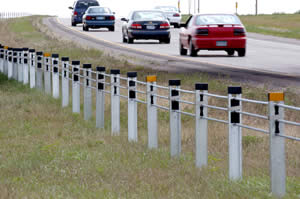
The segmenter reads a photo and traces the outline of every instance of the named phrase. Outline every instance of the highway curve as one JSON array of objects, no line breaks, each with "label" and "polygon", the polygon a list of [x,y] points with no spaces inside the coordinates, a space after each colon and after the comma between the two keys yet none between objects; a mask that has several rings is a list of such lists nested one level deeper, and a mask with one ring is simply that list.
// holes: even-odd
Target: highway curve
[{"label": "highway curve", "polygon": [[44,22],[51,30],[61,37],[72,40],[85,45],[106,51],[116,56],[121,55],[127,55],[130,57],[137,57],[144,60],[148,60],[156,64],[146,66],[161,70],[170,70],[180,72],[192,72],[196,71],[219,75],[226,75],[236,80],[241,81],[258,82],[262,83],[267,82],[279,86],[300,85],[300,63],[299,59],[300,51],[300,40],[289,39],[253,34],[248,34],[247,47],[247,53],[246,57],[238,57],[236,54],[232,57],[228,57],[226,52],[220,51],[200,51],[197,57],[179,56],[179,29],[171,29],[171,44],[160,44],[154,40],[139,40],[132,44],[123,44],[121,38],[122,32],[121,28],[122,22],[117,19],[115,32],[109,32],[105,29],[90,30],[89,32],[83,32],[80,24],[75,27],[71,27],[70,19],[56,18],[47,18]]}]

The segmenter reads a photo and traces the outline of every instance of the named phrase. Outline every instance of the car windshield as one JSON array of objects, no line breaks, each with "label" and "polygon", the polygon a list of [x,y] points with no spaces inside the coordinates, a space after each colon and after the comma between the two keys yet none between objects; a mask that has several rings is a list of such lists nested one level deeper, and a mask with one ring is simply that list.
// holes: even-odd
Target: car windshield
[{"label": "car windshield", "polygon": [[93,13],[99,13],[110,14],[111,12],[109,8],[102,7],[98,7],[96,8],[90,8],[88,12],[88,13],[92,14]]},{"label": "car windshield", "polygon": [[178,12],[177,8],[176,7],[168,6],[159,6],[155,8],[161,10],[163,11],[166,12]]},{"label": "car windshield", "polygon": [[199,15],[201,16],[197,16],[196,21],[196,25],[208,25],[225,24],[241,24],[241,23],[237,16],[231,15]]},{"label": "car windshield", "polygon": [[76,6],[77,9],[86,9],[91,6],[99,6],[98,2],[94,1],[90,2],[79,1]]},{"label": "car windshield", "polygon": [[135,12],[133,16],[133,20],[166,20],[166,19],[165,15],[161,12],[154,12],[144,11],[146,12],[141,11],[139,12]]}]

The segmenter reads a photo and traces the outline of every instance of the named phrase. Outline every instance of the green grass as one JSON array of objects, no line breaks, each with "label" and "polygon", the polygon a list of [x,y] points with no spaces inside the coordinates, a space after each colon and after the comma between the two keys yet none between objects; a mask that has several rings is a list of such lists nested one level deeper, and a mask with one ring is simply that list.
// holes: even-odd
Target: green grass
[{"label": "green grass", "polygon": [[[127,101],[121,101],[121,136],[110,136],[110,97],[106,99],[106,116],[105,130],[96,129],[94,115],[91,121],[84,121],[82,114],[74,115],[70,106],[62,110],[60,100],[54,100],[49,96],[10,80],[0,74],[0,198],[181,198],[271,198],[268,160],[269,156],[268,137],[247,130],[243,130],[243,180],[238,182],[229,182],[228,177],[228,163],[227,126],[210,122],[208,123],[209,133],[208,143],[209,157],[209,166],[201,170],[194,167],[194,120],[186,116],[182,116],[182,156],[177,159],[170,158],[169,151],[169,113],[159,111],[159,150],[147,150],[146,110],[144,105],[139,105],[138,126],[139,143],[128,143],[127,138]],[[138,78],[143,81],[147,74],[158,74],[159,84],[166,84],[168,79],[182,79],[183,88],[193,89],[194,82],[208,82],[210,91],[221,94],[226,94],[227,85],[242,85],[239,83],[233,82],[227,77],[212,77],[203,73],[168,73],[146,69],[139,65],[128,64],[128,60],[121,60],[94,49],[84,49],[71,42],[61,41],[49,36],[51,32],[40,25],[41,17],[31,17],[9,21],[10,23],[0,22],[0,43],[15,47],[22,46],[32,47],[45,52],[57,53],[85,62],[91,62],[93,66],[102,65],[112,68],[121,68],[122,73],[131,70],[137,70],[139,74]],[[299,144],[286,140],[287,184],[287,198],[299,199],[300,189],[300,157]],[[266,100],[266,91],[272,90],[266,85],[262,88],[257,88],[246,84],[242,84],[245,97],[258,100]],[[287,103],[300,106],[300,100],[292,89],[285,89]],[[267,110],[258,105],[253,107],[244,103],[243,107],[245,111],[266,114]],[[299,115],[287,112],[286,117],[299,122]],[[20,31],[12,23],[32,27]],[[255,120],[256,125],[264,128],[267,124]],[[211,99],[209,104],[227,105]],[[37,34],[37,38],[23,36],[30,33]],[[210,111],[210,115],[220,117],[219,112]],[[244,116],[244,122],[253,124],[252,120]],[[194,100],[193,97],[181,96],[188,100]],[[189,106],[183,109],[193,111]],[[296,133],[296,128],[290,130]]]}]

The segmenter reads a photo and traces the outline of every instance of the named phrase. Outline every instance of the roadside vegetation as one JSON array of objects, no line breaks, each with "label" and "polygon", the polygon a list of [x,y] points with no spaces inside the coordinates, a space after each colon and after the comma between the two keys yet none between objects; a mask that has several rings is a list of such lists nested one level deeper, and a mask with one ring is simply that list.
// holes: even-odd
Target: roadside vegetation
[{"label": "roadside vegetation", "polygon": [[[62,110],[60,100],[55,100],[51,97],[10,80],[0,73],[0,199],[7,198],[225,198],[272,198],[270,194],[269,165],[269,141],[267,136],[247,130],[243,130],[243,180],[239,182],[229,182],[228,177],[228,145],[227,126],[209,122],[209,166],[201,170],[194,167],[194,120],[187,117],[182,116],[182,156],[177,159],[169,158],[169,128],[168,113],[159,111],[159,150],[147,150],[147,139],[146,112],[144,104],[138,107],[139,113],[138,119],[139,137],[139,143],[128,143],[127,138],[127,101],[121,101],[121,136],[114,137],[110,135],[110,98],[106,97],[106,119],[105,130],[95,129],[95,117],[90,121],[84,121],[82,114],[74,116],[70,107]],[[144,80],[146,75],[151,74],[157,75],[159,84],[167,85],[167,79],[181,79],[183,88],[192,89],[195,82],[208,82],[210,92],[226,95],[227,85],[242,85],[245,97],[258,100],[266,100],[267,92],[272,90],[272,85],[265,85],[261,88],[233,82],[227,77],[212,77],[205,73],[182,74],[146,69],[142,66],[131,64],[125,59],[119,59],[92,48],[83,48],[71,42],[58,40],[51,32],[41,24],[42,17],[37,16],[0,22],[0,43],[15,47],[28,47],[51,53],[58,53],[62,56],[68,56],[73,60],[80,60],[85,63],[121,69],[122,74],[128,71],[138,71],[138,80]],[[287,198],[299,199],[300,191],[300,159],[299,142],[286,140],[287,183]],[[285,89],[286,102],[293,105],[300,106],[300,101],[293,89]],[[245,110],[261,114],[266,114],[266,110],[260,106],[251,106],[244,104]],[[244,122],[262,128],[267,128],[267,124],[244,117]],[[287,112],[286,115],[289,119],[300,120],[298,115]],[[226,103],[210,99],[210,104],[226,105]],[[289,134],[296,135],[297,128],[288,128]],[[211,116],[221,117],[218,111],[210,111]],[[190,96],[183,96],[184,99],[193,100]],[[192,111],[192,108],[184,107],[186,111]]]}]

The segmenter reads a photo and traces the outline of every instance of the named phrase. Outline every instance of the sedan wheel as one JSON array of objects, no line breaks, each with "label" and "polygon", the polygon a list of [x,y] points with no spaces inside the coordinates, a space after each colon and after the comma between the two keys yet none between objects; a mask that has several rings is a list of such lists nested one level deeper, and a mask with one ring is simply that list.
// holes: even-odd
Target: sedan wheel
[{"label": "sedan wheel", "polygon": [[123,43],[127,43],[127,39],[125,37],[124,32],[122,35],[122,41]]},{"label": "sedan wheel", "polygon": [[230,50],[226,50],[226,51],[228,55],[229,56],[233,56],[234,54],[234,50],[232,49],[228,49]]},{"label": "sedan wheel", "polygon": [[131,38],[128,36],[127,40],[128,44],[133,44],[134,40],[135,39]]},{"label": "sedan wheel", "polygon": [[240,49],[237,50],[239,58],[240,57],[244,57],[246,54],[246,49],[244,48]]},{"label": "sedan wheel", "polygon": [[189,52],[190,56],[193,57],[197,56],[197,50],[195,50],[194,46],[192,42],[193,41],[190,41],[190,45]]},{"label": "sedan wheel", "polygon": [[182,46],[181,42],[179,42],[180,50],[180,55],[187,55],[187,49],[183,48],[183,44]]}]

